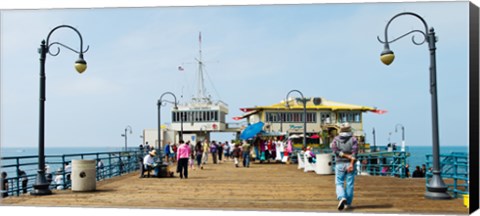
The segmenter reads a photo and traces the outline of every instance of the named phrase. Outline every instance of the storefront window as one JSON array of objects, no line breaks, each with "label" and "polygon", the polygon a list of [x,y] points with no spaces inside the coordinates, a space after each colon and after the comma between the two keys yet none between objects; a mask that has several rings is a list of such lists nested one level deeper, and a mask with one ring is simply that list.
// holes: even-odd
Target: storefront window
[{"label": "storefront window", "polygon": [[361,113],[354,113],[354,122],[359,123],[361,122]]},{"label": "storefront window", "polygon": [[347,122],[347,113],[342,112],[340,113],[339,114],[338,122],[342,123]]}]

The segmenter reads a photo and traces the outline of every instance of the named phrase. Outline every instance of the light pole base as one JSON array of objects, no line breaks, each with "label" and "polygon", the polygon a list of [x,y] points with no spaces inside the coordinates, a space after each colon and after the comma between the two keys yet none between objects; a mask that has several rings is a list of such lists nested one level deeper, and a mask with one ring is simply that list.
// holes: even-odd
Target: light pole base
[{"label": "light pole base", "polygon": [[45,188],[45,186],[33,185],[34,189],[34,190],[30,192],[30,195],[39,196],[47,195],[51,195],[52,193],[50,189],[48,187],[49,185],[47,184]]},{"label": "light pole base", "polygon": [[433,171],[433,175],[431,180],[430,181],[426,186],[427,190],[425,193],[425,198],[435,200],[444,200],[453,198],[447,193],[448,188],[442,179],[439,171]]},{"label": "light pole base", "polygon": [[31,195],[39,196],[44,195],[48,195],[52,194],[52,192],[49,188],[49,184],[46,179],[43,171],[40,171],[37,173],[35,185],[34,183],[33,186],[33,191],[30,192]]}]

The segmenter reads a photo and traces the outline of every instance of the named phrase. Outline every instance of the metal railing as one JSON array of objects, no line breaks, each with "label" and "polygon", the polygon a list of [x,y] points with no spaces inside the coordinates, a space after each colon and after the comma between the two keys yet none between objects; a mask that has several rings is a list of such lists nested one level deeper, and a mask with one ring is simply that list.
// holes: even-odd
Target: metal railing
[{"label": "metal railing", "polygon": [[[447,182],[445,182],[448,187],[448,191],[456,198],[460,196],[457,195],[468,194],[469,192],[469,162],[468,153],[460,152],[453,152],[449,154],[439,154],[441,177]],[[426,154],[426,163],[427,171],[425,176],[426,180],[426,184],[428,184],[429,180],[433,175],[430,169],[433,165],[433,154]],[[449,182],[453,181],[453,183]]]},{"label": "metal railing", "polygon": [[[71,165],[71,161],[80,159],[91,160],[96,160],[96,177],[98,181],[133,172],[139,169],[139,160],[143,160],[143,156],[148,152],[144,149],[135,148],[131,148],[126,151],[117,151],[73,154],[53,155],[45,155],[46,171],[46,177],[51,189],[66,189],[71,187],[71,182],[69,177],[72,170],[66,169],[65,164],[68,163]],[[17,196],[23,193],[27,193],[32,190],[36,178],[38,167],[38,155],[1,157],[1,162],[0,171],[7,173],[8,188],[7,192],[9,196],[15,195]],[[156,149],[158,157],[162,157],[163,153],[160,149]],[[98,161],[102,161],[103,167],[98,167]],[[25,175],[20,174],[20,170],[24,171]]]},{"label": "metal railing", "polygon": [[374,176],[393,176],[402,178],[406,178],[405,169],[406,161],[410,154],[406,150],[405,152],[399,151],[381,151],[379,152],[361,153],[357,155],[357,159],[359,162],[359,164],[357,172],[364,172]]},{"label": "metal railing", "polygon": [[[386,147],[378,147],[377,150],[385,150],[375,152],[361,153],[357,154],[357,161],[359,162],[356,166],[357,170],[357,174],[362,173],[366,173],[373,176],[393,176],[402,178],[406,178],[405,167],[407,159],[411,154],[407,151],[403,152],[399,149],[388,151]],[[318,149],[314,148],[313,151],[316,154],[328,153],[332,154],[332,150],[329,148],[322,148]],[[295,150],[292,154],[292,162],[297,164],[297,154],[301,151]],[[335,165],[335,160],[333,156],[332,163],[332,170],[334,173]]]}]

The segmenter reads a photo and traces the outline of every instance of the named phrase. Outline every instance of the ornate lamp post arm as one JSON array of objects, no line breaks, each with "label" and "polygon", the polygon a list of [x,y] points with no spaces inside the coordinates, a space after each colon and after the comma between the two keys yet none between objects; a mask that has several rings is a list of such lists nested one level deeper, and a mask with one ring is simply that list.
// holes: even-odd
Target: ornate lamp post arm
[{"label": "ornate lamp post arm", "polygon": [[[83,48],[83,39],[79,31],[75,28],[71,26],[67,25],[61,25],[52,29],[49,33],[46,39],[46,43],[44,39],[39,50],[41,56],[40,60],[42,64],[42,59],[43,61],[43,71],[44,69],[44,65],[46,57],[47,52],[48,53],[53,56],[57,56],[60,52],[60,48],[58,46],[57,48],[57,52],[53,54],[50,50],[50,46],[56,45],[61,46],[70,50],[75,53],[79,54],[79,58],[75,63],[75,67],[77,71],[77,72],[82,73],[86,70],[87,65],[86,62],[83,57],[83,54],[87,52],[89,48],[88,46],[84,51]],[[76,32],[79,37],[80,41],[80,50],[78,51],[70,47],[59,42],[54,42],[50,43],[50,37],[56,30],[61,28],[67,28],[72,30]]]},{"label": "ornate lamp post arm", "polygon": [[[410,12],[404,12],[396,15],[389,20],[385,29],[385,40],[383,41],[378,37],[379,42],[384,44],[384,49],[381,54],[381,60],[384,64],[388,65],[392,63],[394,59],[394,53],[390,50],[389,43],[392,43],[401,38],[413,33],[419,33],[424,36],[423,40],[419,42],[415,41],[415,37],[412,35],[412,42],[416,45],[420,45],[427,42],[429,46],[430,58],[430,90],[431,98],[432,120],[432,135],[433,169],[433,177],[427,185],[427,192],[425,193],[425,197],[431,199],[450,199],[451,197],[447,192],[447,187],[440,174],[439,157],[439,141],[438,118],[437,88],[436,83],[436,48],[435,43],[437,42],[434,30],[433,28],[428,29],[428,25],[422,17],[417,14]],[[404,15],[410,15],[419,19],[423,24],[425,28],[425,31],[417,30],[413,30],[391,41],[388,41],[388,27],[394,19]]]},{"label": "ornate lamp post arm", "polygon": [[[38,170],[36,178],[36,181],[33,185],[33,191],[30,193],[33,195],[47,195],[52,194],[45,176],[45,150],[44,152],[45,144],[45,112],[46,90],[46,81],[45,64],[47,53],[53,56],[57,56],[60,52],[59,46],[56,53],[51,53],[49,48],[53,45],[56,45],[64,47],[74,52],[79,54],[79,59],[75,63],[75,67],[78,73],[83,73],[86,69],[87,65],[85,60],[83,58],[83,54],[89,49],[83,50],[83,40],[81,35],[79,31],[73,27],[68,25],[61,25],[52,29],[48,34],[46,40],[42,40],[39,50],[40,58],[40,89],[39,112],[39,140],[38,163]],[[68,28],[74,30],[78,35],[80,39],[80,52],[74,49],[61,43],[57,42],[50,43],[50,37],[56,30],[61,28]]]},{"label": "ornate lamp post arm", "polygon": [[[163,148],[163,143],[161,141],[161,110],[162,100],[165,95],[171,95],[173,96],[175,101],[174,102],[175,107],[177,107],[177,101],[176,97],[173,93],[169,92],[166,92],[161,95],[159,100],[157,101],[158,113],[158,140],[159,144],[158,144],[160,148]],[[183,130],[182,133],[181,135],[183,135]]]},{"label": "ornate lamp post arm", "polygon": [[295,92],[299,93],[302,99],[301,100],[303,104],[303,120],[304,124],[303,137],[303,147],[306,147],[306,134],[307,126],[306,121],[307,123],[306,117],[307,119],[306,112],[306,99],[302,93],[298,90],[292,90],[286,94],[285,104],[288,108],[289,107],[288,100],[288,95],[289,97],[290,93]]}]

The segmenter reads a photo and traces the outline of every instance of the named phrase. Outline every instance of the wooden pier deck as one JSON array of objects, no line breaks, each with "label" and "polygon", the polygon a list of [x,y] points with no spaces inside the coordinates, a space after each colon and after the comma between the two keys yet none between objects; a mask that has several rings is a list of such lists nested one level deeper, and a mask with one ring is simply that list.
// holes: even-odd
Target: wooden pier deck
[{"label": "wooden pier deck", "polygon": [[[22,195],[18,197],[11,197],[1,200],[1,205],[12,206],[45,206],[68,207],[97,207],[181,209],[242,210],[289,211],[310,212],[338,212],[336,208],[338,203],[336,199],[334,183],[334,175],[318,175],[313,172],[305,173],[297,168],[295,164],[288,165],[282,164],[253,164],[248,168],[235,168],[232,161],[220,164],[207,164],[204,170],[189,170],[189,179],[173,178],[139,178],[137,173],[133,173],[103,181],[97,182],[97,192],[73,192],[69,190],[54,190],[52,195],[39,197],[28,195]],[[464,207],[462,199],[442,200],[429,200],[424,198],[425,186],[425,179],[402,179],[391,177],[367,176],[357,176],[355,182],[355,194],[351,212],[394,213],[468,214],[468,209]]]}]

